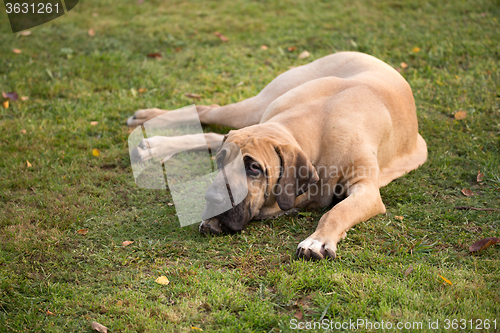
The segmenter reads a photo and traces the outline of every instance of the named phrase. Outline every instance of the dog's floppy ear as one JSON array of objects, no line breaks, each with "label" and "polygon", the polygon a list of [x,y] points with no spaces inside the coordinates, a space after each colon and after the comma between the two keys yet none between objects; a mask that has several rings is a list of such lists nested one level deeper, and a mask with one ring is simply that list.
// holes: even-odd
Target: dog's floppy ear
[{"label": "dog's floppy ear", "polygon": [[314,167],[299,146],[295,144],[288,144],[283,146],[276,146],[275,149],[281,160],[281,168],[280,177],[276,186],[276,199],[279,206],[284,212],[293,208],[296,197],[306,192],[310,186],[316,183],[319,179],[318,175]]}]

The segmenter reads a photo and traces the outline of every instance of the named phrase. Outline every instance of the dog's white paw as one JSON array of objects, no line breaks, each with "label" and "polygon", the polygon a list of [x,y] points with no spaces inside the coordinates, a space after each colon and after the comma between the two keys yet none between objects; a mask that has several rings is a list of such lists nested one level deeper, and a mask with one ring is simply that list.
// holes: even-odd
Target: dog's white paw
[{"label": "dog's white paw", "polygon": [[335,242],[328,241],[322,237],[311,235],[310,237],[303,241],[298,245],[296,253],[298,258],[307,260],[311,259],[318,260],[328,258],[335,259],[337,247]]},{"label": "dog's white paw", "polygon": [[147,109],[139,110],[135,112],[134,116],[128,118],[127,121],[127,125],[130,127],[134,127],[139,126],[146,122],[147,121],[165,113],[169,111],[165,110],[162,110],[157,108],[153,108],[151,109]]}]

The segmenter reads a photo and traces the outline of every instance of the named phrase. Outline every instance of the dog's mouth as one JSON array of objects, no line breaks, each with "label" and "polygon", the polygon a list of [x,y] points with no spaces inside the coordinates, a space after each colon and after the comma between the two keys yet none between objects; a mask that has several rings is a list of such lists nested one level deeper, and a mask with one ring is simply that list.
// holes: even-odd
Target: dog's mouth
[{"label": "dog's mouth", "polygon": [[201,234],[213,234],[218,235],[224,232],[223,231],[221,225],[221,224],[218,218],[213,218],[206,220],[202,221],[202,222],[199,227],[199,230]]}]

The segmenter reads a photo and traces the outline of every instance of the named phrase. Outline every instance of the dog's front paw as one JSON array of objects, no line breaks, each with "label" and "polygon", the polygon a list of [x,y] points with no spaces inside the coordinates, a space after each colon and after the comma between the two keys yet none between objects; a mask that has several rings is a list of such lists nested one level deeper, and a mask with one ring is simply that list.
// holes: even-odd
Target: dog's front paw
[{"label": "dog's front paw", "polygon": [[222,233],[222,230],[220,226],[219,220],[216,218],[210,218],[212,219],[205,220],[200,224],[199,229],[200,233],[203,234],[209,234],[207,233],[215,234],[217,235]]},{"label": "dog's front paw", "polygon": [[127,121],[127,125],[130,127],[134,127],[139,126],[146,122],[147,121],[165,113],[169,111],[165,110],[162,110],[157,108],[153,108],[151,109],[147,109],[139,110],[135,112],[134,116],[128,118]]},{"label": "dog's front paw", "polygon": [[297,248],[296,254],[299,259],[304,259],[308,260],[311,259],[315,260],[326,259],[336,259],[336,251],[337,249],[336,242],[329,241],[322,237],[316,236],[313,234],[308,238],[300,243]]}]

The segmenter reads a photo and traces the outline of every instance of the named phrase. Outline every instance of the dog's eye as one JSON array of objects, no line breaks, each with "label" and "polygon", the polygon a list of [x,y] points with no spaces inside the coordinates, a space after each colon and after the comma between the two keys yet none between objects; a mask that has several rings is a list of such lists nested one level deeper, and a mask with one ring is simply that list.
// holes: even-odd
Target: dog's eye
[{"label": "dog's eye", "polygon": [[256,175],[262,172],[262,169],[258,162],[253,161],[248,165],[247,170],[250,174],[255,175]]}]

